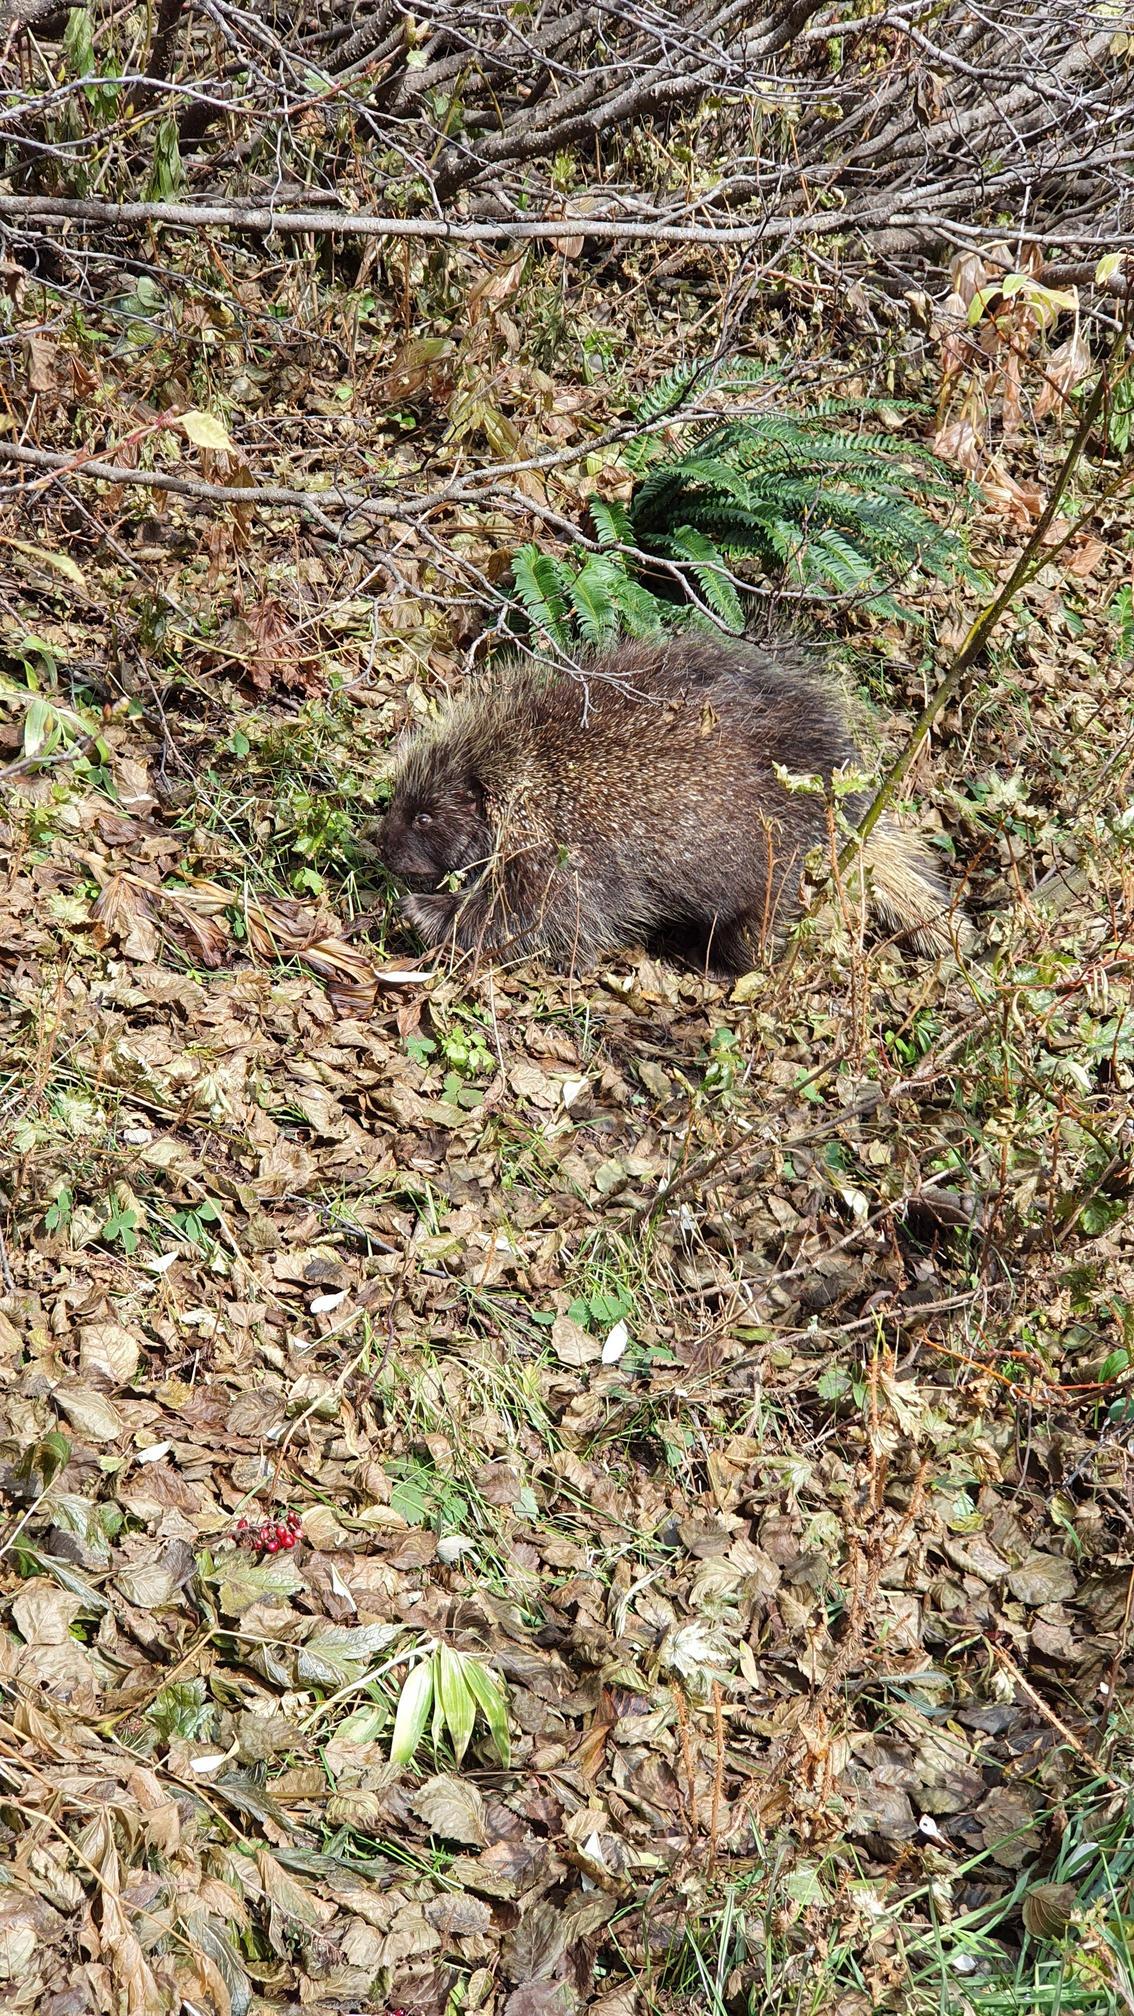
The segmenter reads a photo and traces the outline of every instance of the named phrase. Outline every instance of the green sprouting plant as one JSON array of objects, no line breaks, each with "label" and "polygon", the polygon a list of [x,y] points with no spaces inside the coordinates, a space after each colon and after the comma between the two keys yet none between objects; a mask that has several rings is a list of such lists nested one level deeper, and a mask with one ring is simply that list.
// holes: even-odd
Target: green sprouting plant
[{"label": "green sprouting plant", "polygon": [[611,1285],[596,1288],[572,1301],[567,1312],[572,1321],[584,1328],[603,1330],[626,1320],[634,1311],[635,1297],[632,1289],[619,1281]]},{"label": "green sprouting plant", "polygon": [[735,1032],[725,1028],[718,1028],[713,1033],[709,1048],[709,1057],[703,1077],[703,1087],[706,1093],[727,1097],[734,1091],[738,1076],[743,1067],[743,1059]]},{"label": "green sprouting plant", "polygon": [[479,1713],[485,1722],[491,1743],[501,1764],[506,1768],[511,1754],[506,1695],[499,1679],[479,1660],[437,1641],[410,1670],[401,1690],[391,1743],[391,1762],[407,1765],[418,1749],[431,1718],[434,1749],[447,1732],[458,1767],[462,1761]]},{"label": "green sprouting plant", "polygon": [[[20,762],[32,774],[65,764],[70,777],[77,777],[108,796],[114,796],[110,750],[92,716],[65,705],[59,698],[39,689],[55,680],[55,668],[51,656],[40,656],[39,640],[28,636],[23,640],[22,655],[25,685],[0,674],[0,707],[9,708],[22,716]],[[29,547],[55,570],[63,572],[68,579],[82,576],[68,557]]]},{"label": "green sprouting plant", "polygon": [[461,1018],[455,1022],[454,1027],[441,1038],[440,1049],[452,1072],[462,1079],[486,1075],[494,1070],[494,1057],[486,1042],[484,1032],[472,1018]]},{"label": "green sprouting plant", "polygon": [[206,1198],[196,1205],[173,1213],[173,1222],[181,1236],[193,1247],[203,1249],[207,1247],[212,1236],[212,1227],[221,1224],[221,1213],[212,1200]]},{"label": "green sprouting plant", "polygon": [[350,868],[353,836],[352,822],[349,813],[331,797],[296,788],[287,793],[281,819],[292,852],[300,857],[304,864],[291,873],[292,886],[299,892],[321,894],[324,886],[323,867],[341,870]]},{"label": "green sprouting plant", "polygon": [[485,1033],[474,1018],[457,1011],[452,1027],[435,1039],[415,1033],[405,1039],[405,1048],[418,1064],[427,1067],[432,1059],[439,1056],[446,1067],[443,1083],[443,1096],[447,1101],[469,1108],[481,1104],[484,1094],[472,1081],[491,1076],[495,1066],[494,1054],[487,1046]]},{"label": "green sprouting plant", "polygon": [[101,1228],[101,1236],[110,1246],[119,1243],[127,1257],[131,1257],[137,1249],[139,1238],[140,1214],[127,1200],[116,1197],[111,1201],[110,1213]]},{"label": "green sprouting plant", "polygon": [[46,1230],[51,1234],[67,1231],[72,1220],[74,1205],[74,1192],[64,1185],[58,1189],[46,1211],[44,1221]]},{"label": "green sprouting plant", "polygon": [[588,498],[596,545],[555,557],[533,543],[520,549],[513,562],[514,599],[530,626],[560,647],[606,641],[622,631],[637,637],[700,616],[736,633],[744,629],[743,578],[737,568],[771,577],[817,600],[854,596],[880,615],[912,615],[893,596],[893,583],[914,576],[979,581],[960,538],[931,514],[953,500],[959,479],[931,451],[878,428],[879,401],[827,400],[800,414],[773,408],[681,423],[663,433],[656,424],[695,390],[725,393],[764,386],[760,372],[735,365],[726,372],[692,366],[659,382],[635,410],[643,430],[622,452],[622,463],[637,479],[628,503]]},{"label": "green sprouting plant", "polygon": [[469,1502],[450,1479],[429,1463],[412,1456],[393,1460],[388,1468],[392,1482],[390,1505],[411,1527],[434,1525],[440,1531],[447,1529],[462,1530],[469,1520]]}]

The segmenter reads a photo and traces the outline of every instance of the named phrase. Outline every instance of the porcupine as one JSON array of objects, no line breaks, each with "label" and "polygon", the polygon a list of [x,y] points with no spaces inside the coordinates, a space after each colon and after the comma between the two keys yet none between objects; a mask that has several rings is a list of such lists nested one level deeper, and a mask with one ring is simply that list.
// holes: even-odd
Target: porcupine
[{"label": "porcupine", "polygon": [[[748,970],[777,931],[798,912],[802,860],[830,831],[824,794],[787,788],[776,772],[827,777],[858,759],[845,703],[833,684],[811,668],[804,650],[783,640],[760,646],[684,635],[664,641],[624,642],[589,656],[576,671],[549,670],[529,661],[507,661],[470,687],[400,749],[378,851],[386,867],[408,886],[405,913],[426,942],[511,959],[538,954],[556,965],[583,966],[618,948],[641,942],[726,972]],[[874,908],[922,951],[942,952],[966,929],[925,847],[883,816],[865,844]],[[855,794],[842,802],[851,821],[860,817],[869,799]]]}]

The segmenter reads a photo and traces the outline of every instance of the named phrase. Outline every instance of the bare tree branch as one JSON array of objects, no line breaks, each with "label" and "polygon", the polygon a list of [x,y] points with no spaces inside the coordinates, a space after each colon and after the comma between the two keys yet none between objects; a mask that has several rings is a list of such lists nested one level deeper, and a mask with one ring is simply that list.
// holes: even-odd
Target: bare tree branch
[{"label": "bare tree branch", "polygon": [[[850,14],[844,0],[535,0],[523,10],[497,0],[420,0],[410,14],[395,0],[330,0],[313,21],[273,0],[256,11],[233,0],[161,0],[146,65],[124,77],[113,0],[93,0],[96,75],[75,78],[62,54],[48,69],[0,56],[0,139],[11,183],[0,214],[31,229],[65,218],[97,228],[177,227],[489,244],[554,241],[562,198],[545,164],[577,147],[604,154],[603,208],[571,219],[570,236],[591,243],[737,247],[837,238],[842,260],[861,261],[883,232],[886,257],[930,261],[964,229],[1022,230],[1076,258],[1085,227],[1111,247],[1134,243],[1130,89],[1125,59],[1111,47],[1116,25],[1069,0],[1012,0],[993,10],[901,0],[876,14]],[[685,192],[618,188],[616,162],[622,139],[654,131],[661,162],[674,124],[709,103],[698,132],[731,172]],[[136,203],[139,152],[175,114],[185,178],[199,202]],[[10,0],[0,19],[18,60],[34,18],[58,35],[63,17],[32,0]],[[125,89],[134,95],[129,141],[114,108]]]}]

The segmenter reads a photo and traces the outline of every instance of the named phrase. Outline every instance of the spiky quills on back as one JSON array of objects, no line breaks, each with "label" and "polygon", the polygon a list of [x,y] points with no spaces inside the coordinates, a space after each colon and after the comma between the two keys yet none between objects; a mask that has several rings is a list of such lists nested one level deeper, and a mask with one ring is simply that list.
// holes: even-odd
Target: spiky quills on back
[{"label": "spiky quills on back", "polygon": [[[700,706],[727,708],[729,733],[748,726],[758,738],[764,719],[788,745],[769,754],[797,769],[828,771],[856,757],[845,695],[824,672],[816,654],[800,641],[771,635],[755,642],[684,635],[676,639],[631,641],[581,654],[573,670],[550,668],[520,657],[504,660],[444,706],[433,720],[404,738],[395,757],[394,790],[423,795],[442,774],[474,773],[497,799],[515,798],[525,787],[560,781],[562,759],[577,758],[584,787],[601,779],[604,733],[626,735],[629,718],[635,757],[665,782],[667,748],[689,737]],[[679,714],[662,720],[659,711],[667,701],[684,703]],[[577,738],[569,748],[547,736]]]}]

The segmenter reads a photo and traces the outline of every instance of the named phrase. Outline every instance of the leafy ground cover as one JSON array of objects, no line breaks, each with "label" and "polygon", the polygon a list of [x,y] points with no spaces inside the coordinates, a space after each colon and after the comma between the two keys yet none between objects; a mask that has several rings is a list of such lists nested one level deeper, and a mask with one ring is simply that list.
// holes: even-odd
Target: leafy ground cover
[{"label": "leafy ground cover", "polygon": [[[561,257],[392,256],[352,272],[200,238],[63,313],[23,281],[13,291],[7,398],[49,452],[92,441],[127,472],[119,483],[31,475],[4,527],[3,1168],[0,1951],[5,2007],[42,2011],[466,2009],[530,2016],[649,2011],[1116,2010],[1130,2007],[1131,1239],[1129,535],[1120,501],[1098,504],[1019,598],[967,700],[948,712],[908,785],[921,819],[966,874],[978,945],[964,968],[915,961],[828,902],[778,962],[729,991],[641,956],[574,982],[535,970],[423,975],[366,846],[390,739],[471,668],[516,546],[569,538],[597,484],[627,494],[608,436],[709,314],[702,266]],[[937,341],[797,319],[790,291],[759,307],[746,340],[803,400],[818,330],[846,399],[914,399],[888,423],[920,440],[941,379]],[[850,608],[840,650],[893,754],[977,604],[977,591],[919,583],[915,623]],[[1002,577],[1050,486],[1068,428],[1056,408],[983,441],[955,407],[939,416],[984,486],[972,520],[974,559]],[[220,506],[127,480],[150,469],[231,486],[404,491],[406,517],[320,519],[269,499]],[[1115,440],[1091,442],[1056,537],[1115,476]],[[488,460],[519,465],[485,497],[410,507]]]}]

